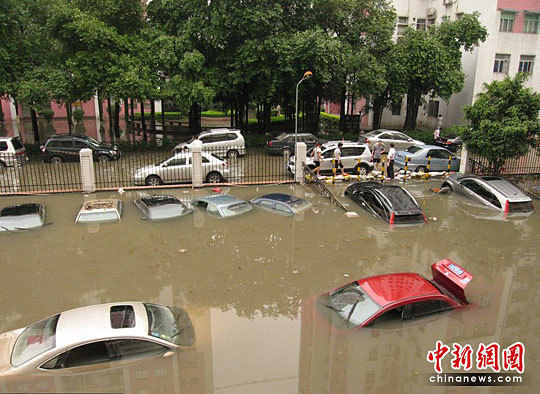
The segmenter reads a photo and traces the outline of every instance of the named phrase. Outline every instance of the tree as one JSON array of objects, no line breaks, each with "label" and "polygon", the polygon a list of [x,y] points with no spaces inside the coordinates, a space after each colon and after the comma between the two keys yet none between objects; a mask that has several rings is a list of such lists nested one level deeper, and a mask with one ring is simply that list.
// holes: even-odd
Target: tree
[{"label": "tree", "polygon": [[438,26],[433,26],[426,31],[409,28],[405,31],[404,36],[400,38],[390,54],[395,59],[394,64],[398,66],[393,71],[396,80],[396,86],[401,86],[407,95],[407,108],[404,129],[413,131],[416,127],[417,116],[422,95],[439,96],[447,101],[455,93],[460,91],[463,87],[465,76],[462,70],[462,51],[471,51],[481,42],[485,41],[487,34],[487,29],[478,21],[478,14],[474,14],[465,14],[459,19],[455,21],[445,21]]},{"label": "tree", "polygon": [[494,173],[499,173],[506,160],[524,155],[536,141],[532,137],[540,131],[539,113],[540,109],[540,94],[523,85],[529,74],[519,73],[513,78],[507,77],[502,81],[497,81],[484,85],[484,92],[478,94],[476,100],[473,105],[464,107],[464,112],[468,125],[460,128],[461,136],[468,150],[484,157],[489,161],[491,169]]}]

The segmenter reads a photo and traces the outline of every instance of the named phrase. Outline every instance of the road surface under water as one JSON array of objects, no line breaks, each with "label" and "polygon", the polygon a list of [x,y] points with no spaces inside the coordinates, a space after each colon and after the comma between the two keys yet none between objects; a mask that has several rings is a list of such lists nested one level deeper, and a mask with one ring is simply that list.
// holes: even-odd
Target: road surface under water
[{"label": "road surface under water", "polygon": [[[168,357],[159,357],[131,364],[115,363],[84,372],[0,378],[0,392],[115,392],[138,393],[355,393],[538,392],[540,381],[535,371],[539,361],[539,340],[538,322],[540,298],[538,258],[540,216],[537,212],[525,219],[505,221],[453,194],[439,195],[428,191],[441,181],[406,183],[430,219],[421,227],[394,228],[361,210],[343,195],[344,185],[331,186],[343,202],[360,214],[357,218],[346,218],[342,210],[306,186],[266,186],[224,189],[245,200],[270,192],[294,193],[311,201],[314,206],[301,217],[283,217],[257,209],[235,218],[217,219],[202,211],[176,220],[157,222],[145,221],[131,201],[144,194],[173,194],[184,200],[213,192],[209,189],[105,193],[87,196],[76,194],[1,198],[0,206],[26,202],[45,203],[49,225],[34,231],[0,234],[0,333],[23,327],[64,310],[99,303],[122,301],[148,301],[185,308],[194,323],[196,346]],[[473,307],[407,323],[391,322],[347,333],[333,327],[317,311],[315,297],[360,277],[384,273],[417,272],[431,278],[430,264],[448,257],[475,275],[466,292]],[[451,347],[453,342],[472,345],[475,351],[480,343],[499,342],[502,348],[520,340],[526,347],[525,365],[526,387],[445,387],[428,385],[428,375],[435,370],[425,357],[439,339]],[[73,221],[83,200],[98,197],[118,197],[125,203],[121,222],[98,225],[75,225]],[[451,372],[449,354],[443,362],[444,372]]]}]

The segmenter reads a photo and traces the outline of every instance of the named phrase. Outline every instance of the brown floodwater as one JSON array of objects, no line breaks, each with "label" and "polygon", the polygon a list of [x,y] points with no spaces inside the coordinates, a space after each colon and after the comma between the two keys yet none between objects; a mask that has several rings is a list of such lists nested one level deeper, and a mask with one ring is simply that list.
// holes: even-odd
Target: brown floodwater
[{"label": "brown floodwater", "polygon": [[[52,195],[25,197],[2,197],[0,206],[26,202],[45,203],[49,225],[34,231],[0,234],[0,333],[23,327],[65,310],[98,303],[122,301],[148,301],[185,308],[193,321],[197,344],[170,357],[159,357],[127,365],[117,364],[82,374],[31,375],[0,379],[0,392],[111,392],[144,393],[400,393],[478,392],[478,388],[429,386],[426,377],[434,368],[425,358],[437,341],[472,345],[475,351],[480,343],[500,342],[502,348],[520,340],[525,346],[526,386],[483,388],[480,392],[539,392],[540,380],[536,371],[539,361],[539,268],[540,214],[536,212],[524,220],[505,220],[455,195],[438,195],[428,191],[441,181],[406,183],[406,188],[414,195],[431,220],[421,227],[393,228],[363,211],[344,197],[339,197],[360,215],[356,218],[346,218],[343,211],[306,186],[294,185],[225,188],[229,193],[247,199],[270,192],[289,192],[310,199],[314,206],[301,217],[279,216],[257,209],[235,218],[217,219],[202,211],[176,220],[153,222],[144,220],[131,202],[145,192]],[[474,306],[405,324],[391,323],[346,333],[333,326],[319,312],[314,298],[354,279],[381,273],[418,272],[430,278],[430,264],[446,257],[456,262],[475,276],[465,292]],[[125,202],[121,222],[97,225],[77,225],[73,223],[82,201],[92,197],[119,197]],[[212,190],[173,189],[165,192],[186,200]],[[449,354],[443,362],[444,372],[451,372]],[[345,189],[342,184],[332,188],[340,196]]]}]

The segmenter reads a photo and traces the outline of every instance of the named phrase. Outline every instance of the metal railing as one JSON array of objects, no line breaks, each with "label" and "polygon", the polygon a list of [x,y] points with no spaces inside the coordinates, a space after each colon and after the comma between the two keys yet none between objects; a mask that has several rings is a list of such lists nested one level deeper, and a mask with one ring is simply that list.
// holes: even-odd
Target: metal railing
[{"label": "metal railing", "polygon": [[538,148],[531,148],[528,153],[520,157],[506,160],[500,171],[496,171],[490,164],[488,160],[478,155],[470,153],[469,156],[469,163],[471,168],[471,172],[478,175],[496,174],[507,175],[517,175],[540,174],[540,152]]},{"label": "metal railing", "polygon": [[[118,160],[94,159],[95,184],[97,190],[101,190],[149,186],[156,187],[172,185],[179,186],[191,186],[192,165],[189,150],[179,152],[157,151],[124,152]],[[249,184],[293,182],[294,178],[287,168],[288,157],[274,156],[268,154],[264,147],[249,148],[229,146],[225,147],[203,148],[203,183]],[[44,155],[31,155],[21,162],[12,162],[12,155],[0,156],[0,161],[9,164],[0,166],[0,194],[57,192],[68,191],[81,191],[82,187],[79,155],[72,155],[56,163],[44,162]]]}]

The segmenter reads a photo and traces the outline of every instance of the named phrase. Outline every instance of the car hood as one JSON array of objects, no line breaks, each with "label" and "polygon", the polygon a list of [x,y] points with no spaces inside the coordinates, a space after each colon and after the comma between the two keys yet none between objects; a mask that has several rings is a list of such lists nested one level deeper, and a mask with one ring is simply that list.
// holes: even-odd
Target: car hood
[{"label": "car hood", "polygon": [[411,153],[407,151],[399,151],[397,152],[396,153],[396,158],[399,157],[412,157],[416,155],[416,154]]},{"label": "car hood", "polygon": [[17,330],[11,331],[0,335],[0,375],[12,369],[10,362],[12,350],[14,346],[16,340],[18,336],[24,329],[19,329]]}]

